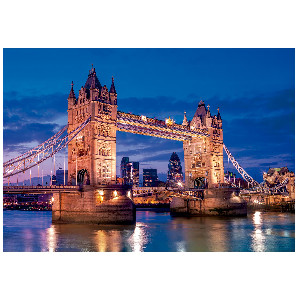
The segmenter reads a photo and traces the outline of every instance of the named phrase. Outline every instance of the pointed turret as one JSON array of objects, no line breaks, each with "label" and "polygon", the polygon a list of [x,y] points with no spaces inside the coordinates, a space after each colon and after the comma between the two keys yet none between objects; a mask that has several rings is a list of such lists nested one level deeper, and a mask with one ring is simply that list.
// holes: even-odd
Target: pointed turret
[{"label": "pointed turret", "polygon": [[70,108],[77,103],[77,101],[74,91],[73,87],[74,85],[72,80],[71,87],[71,88],[68,99],[68,108]]},{"label": "pointed turret", "polygon": [[198,107],[196,111],[192,120],[191,125],[196,128],[200,128],[202,126],[206,126],[206,120],[207,110],[205,106],[205,104],[203,100],[201,100],[198,105]]},{"label": "pointed turret", "polygon": [[109,96],[111,104],[116,105],[117,105],[117,94],[114,83],[114,77],[112,77],[112,81],[109,93]]},{"label": "pointed turret", "polygon": [[210,109],[210,105],[208,103],[207,108],[207,117],[211,117]]},{"label": "pointed turret", "polygon": [[114,77],[112,77],[112,81],[110,89],[110,91],[108,92],[116,94],[117,93],[115,88],[114,81]]},{"label": "pointed turret", "polygon": [[71,87],[71,88],[68,99],[76,99],[76,98],[73,87],[74,85],[72,80]]},{"label": "pointed turret", "polygon": [[220,109],[218,107],[218,111],[217,118],[219,120],[221,120],[221,116],[219,111]]},{"label": "pointed turret", "polygon": [[188,125],[188,121],[186,116],[186,112],[184,112],[184,118],[182,124],[182,125],[187,126]]},{"label": "pointed turret", "polygon": [[98,89],[100,91],[102,87],[100,82],[97,77],[95,69],[92,64],[92,68],[89,72],[88,78],[85,84],[84,88],[89,89]]}]

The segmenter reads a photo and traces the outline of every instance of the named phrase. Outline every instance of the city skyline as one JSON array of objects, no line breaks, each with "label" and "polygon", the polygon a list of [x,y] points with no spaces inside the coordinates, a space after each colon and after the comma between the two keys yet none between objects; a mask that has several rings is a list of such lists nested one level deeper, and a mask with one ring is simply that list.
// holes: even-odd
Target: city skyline
[{"label": "city skyline", "polygon": [[[113,74],[118,95],[118,110],[164,119],[170,117],[181,125],[185,110],[190,121],[199,101],[203,99],[206,105],[210,105],[212,113],[215,115],[219,106],[223,122],[224,134],[224,142],[242,166],[258,181],[262,181],[262,173],[270,167],[281,167],[286,166],[294,172],[295,150],[294,152],[295,130],[294,119],[295,113],[294,86],[294,49],[4,49],[4,161],[26,151],[47,139],[67,123],[67,99],[72,79],[76,96],[85,81],[92,62],[95,66],[100,83],[109,86]],[[158,168],[158,174],[167,173],[167,164],[170,153],[177,152],[184,166],[182,142],[117,132],[117,166],[123,156],[131,156],[133,161],[139,161],[142,168]],[[58,160],[57,167],[62,167],[64,155],[60,154]],[[224,156],[224,169],[233,170],[232,166],[228,167]],[[77,56],[76,63],[72,62]],[[49,170],[50,165],[44,168]]]}]

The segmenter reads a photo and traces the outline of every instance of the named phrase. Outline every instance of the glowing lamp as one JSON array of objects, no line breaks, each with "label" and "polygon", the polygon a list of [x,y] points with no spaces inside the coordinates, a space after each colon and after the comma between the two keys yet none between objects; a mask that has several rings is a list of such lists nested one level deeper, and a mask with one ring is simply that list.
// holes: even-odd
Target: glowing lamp
[{"label": "glowing lamp", "polygon": [[118,195],[117,191],[115,190],[113,193],[114,197],[117,197]]},{"label": "glowing lamp", "polygon": [[100,196],[103,196],[104,194],[103,190],[99,190],[98,193],[99,191]]},{"label": "glowing lamp", "polygon": [[169,118],[165,120],[166,125],[170,126],[174,124],[174,120],[169,117]]}]

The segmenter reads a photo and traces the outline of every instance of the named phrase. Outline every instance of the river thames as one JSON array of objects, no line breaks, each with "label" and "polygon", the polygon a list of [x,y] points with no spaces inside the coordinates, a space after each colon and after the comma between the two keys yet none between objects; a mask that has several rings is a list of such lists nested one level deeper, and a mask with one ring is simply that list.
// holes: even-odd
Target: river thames
[{"label": "river thames", "polygon": [[238,251],[243,252],[295,252],[295,215],[290,213],[267,213],[256,211],[243,218],[195,217],[191,218],[181,217],[172,218],[169,212],[158,212],[150,210],[137,211],[136,225],[123,226],[64,224],[52,224],[51,211],[3,211],[3,252],[37,252],[41,251],[60,252],[96,251],[130,252],[134,251],[157,252],[232,252]]}]

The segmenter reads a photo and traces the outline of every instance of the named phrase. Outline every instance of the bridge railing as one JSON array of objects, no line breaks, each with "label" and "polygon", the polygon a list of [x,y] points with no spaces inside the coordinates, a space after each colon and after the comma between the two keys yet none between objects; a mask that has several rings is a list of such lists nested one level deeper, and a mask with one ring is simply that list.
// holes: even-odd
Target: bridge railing
[{"label": "bridge railing", "polygon": [[63,189],[75,189],[79,187],[80,186],[75,186],[63,185],[59,186],[55,185],[43,186],[17,186],[11,185],[9,186],[3,186],[3,190],[23,190],[34,189],[38,190],[49,189],[58,189],[56,190]]}]

